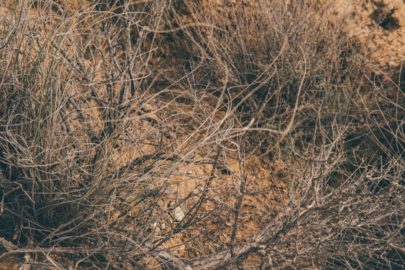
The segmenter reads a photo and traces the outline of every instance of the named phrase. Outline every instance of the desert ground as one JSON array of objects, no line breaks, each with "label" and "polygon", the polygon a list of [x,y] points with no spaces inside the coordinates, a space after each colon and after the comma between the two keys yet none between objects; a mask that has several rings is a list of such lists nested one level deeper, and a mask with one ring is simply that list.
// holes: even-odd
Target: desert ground
[{"label": "desert ground", "polygon": [[5,0],[0,2],[0,256],[0,269],[208,269],[402,269],[405,265],[404,225],[405,221],[405,93],[405,0],[325,0],[307,1],[215,0],[177,1],[121,0],[117,1],[59,0],[17,1]]},{"label": "desert ground", "polygon": [[351,35],[360,40],[365,49],[369,52],[371,57],[381,66],[397,67],[404,63],[405,55],[405,32],[404,28],[405,22],[405,4],[402,0],[364,1],[338,0],[330,5],[336,6],[331,11],[336,16],[341,16],[345,18],[345,29]]}]

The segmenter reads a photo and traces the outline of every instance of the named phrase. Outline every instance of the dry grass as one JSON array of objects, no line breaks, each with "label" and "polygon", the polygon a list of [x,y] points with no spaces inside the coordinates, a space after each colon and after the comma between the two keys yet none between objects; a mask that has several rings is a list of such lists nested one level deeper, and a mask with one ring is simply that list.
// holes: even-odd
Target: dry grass
[{"label": "dry grass", "polygon": [[107,1],[94,1],[75,11],[58,1],[20,1],[5,13],[0,22],[0,192],[1,196],[0,237],[4,251],[0,256],[0,260],[13,256],[34,269],[277,269],[304,268],[329,269],[399,269],[405,264],[404,229],[404,93],[396,79],[385,74],[373,75],[359,46],[336,27],[318,15],[327,6],[279,1],[254,1],[223,4],[212,1],[119,1],[114,6]]}]

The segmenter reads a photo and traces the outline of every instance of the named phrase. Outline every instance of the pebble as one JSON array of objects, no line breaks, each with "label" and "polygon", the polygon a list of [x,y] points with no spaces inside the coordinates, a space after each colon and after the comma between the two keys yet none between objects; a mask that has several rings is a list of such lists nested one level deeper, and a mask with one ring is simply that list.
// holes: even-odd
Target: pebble
[{"label": "pebble", "polygon": [[180,207],[176,207],[174,210],[174,216],[175,220],[179,222],[183,220],[185,216],[184,212],[183,211]]}]

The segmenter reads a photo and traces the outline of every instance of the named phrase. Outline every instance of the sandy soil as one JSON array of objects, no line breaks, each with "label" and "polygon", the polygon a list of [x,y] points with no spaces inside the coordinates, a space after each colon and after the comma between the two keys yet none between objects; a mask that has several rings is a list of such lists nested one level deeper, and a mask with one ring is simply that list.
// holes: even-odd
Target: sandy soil
[{"label": "sandy soil", "polygon": [[330,2],[332,15],[344,20],[344,27],[352,37],[358,38],[364,48],[370,54],[370,59],[381,67],[397,67],[405,63],[405,0],[336,0]]}]

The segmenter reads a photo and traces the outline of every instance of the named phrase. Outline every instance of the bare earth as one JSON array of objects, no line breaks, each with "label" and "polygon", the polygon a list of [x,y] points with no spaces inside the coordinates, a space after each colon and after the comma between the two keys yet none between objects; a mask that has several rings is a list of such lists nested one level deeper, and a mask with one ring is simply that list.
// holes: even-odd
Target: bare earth
[{"label": "bare earth", "polygon": [[331,2],[332,10],[332,15],[337,16],[345,21],[344,26],[350,35],[359,39],[361,43],[370,55],[370,58],[381,67],[397,67],[405,63],[405,0],[336,0]]}]

